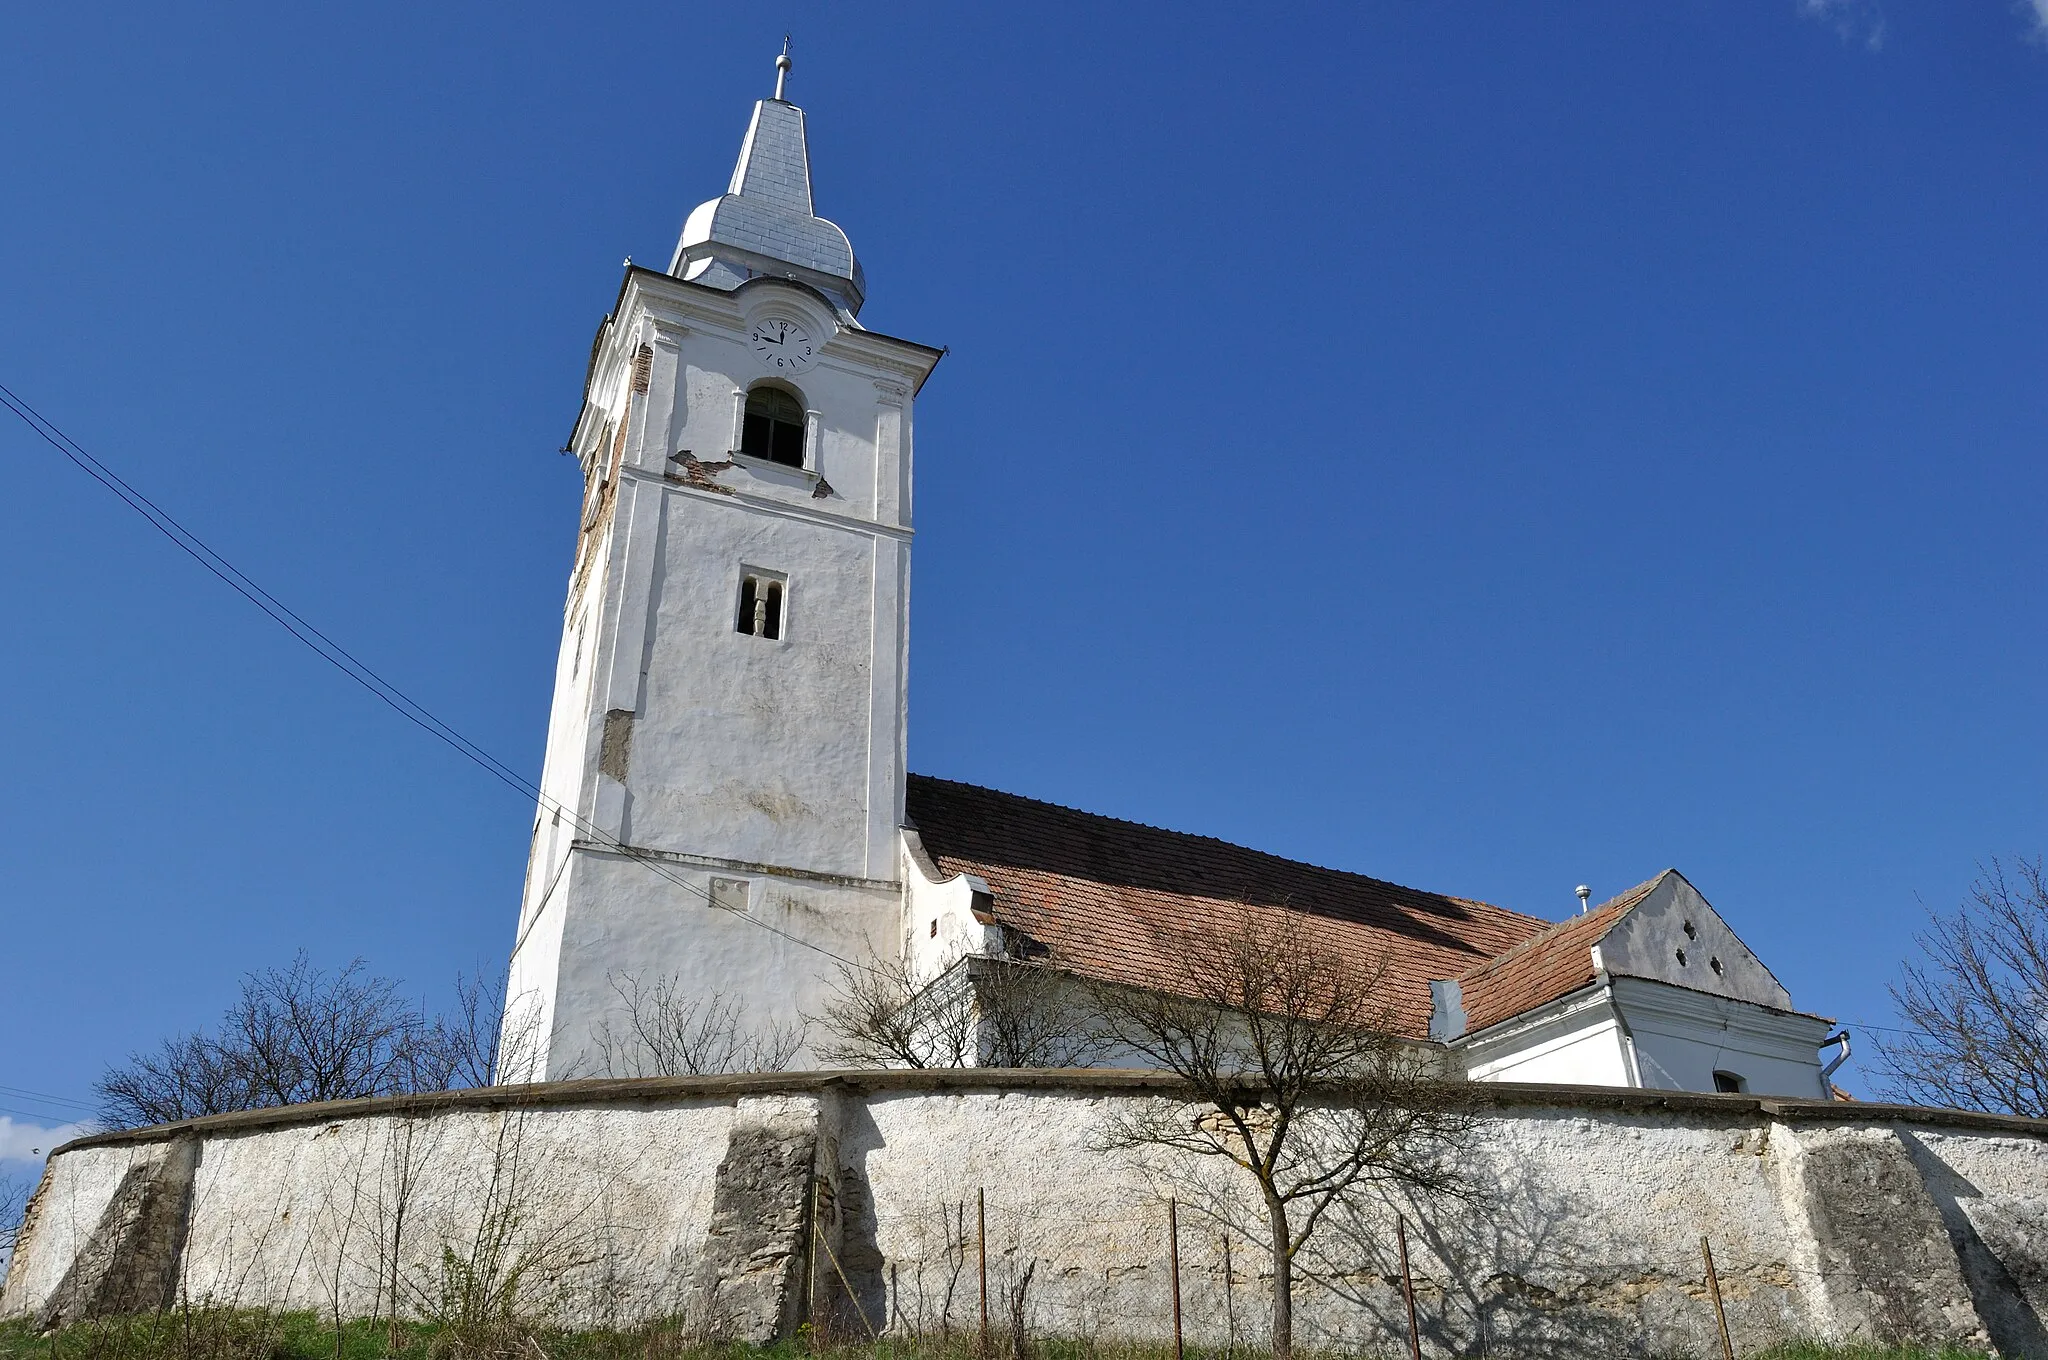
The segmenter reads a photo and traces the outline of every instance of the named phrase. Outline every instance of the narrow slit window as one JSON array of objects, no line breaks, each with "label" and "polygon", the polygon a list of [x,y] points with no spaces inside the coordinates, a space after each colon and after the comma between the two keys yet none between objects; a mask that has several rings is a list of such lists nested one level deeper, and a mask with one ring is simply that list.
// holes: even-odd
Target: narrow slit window
[{"label": "narrow slit window", "polygon": [[803,468],[806,418],[802,403],[789,392],[777,387],[763,386],[748,391],[742,424],[741,454],[796,468]]},{"label": "narrow slit window", "polygon": [[748,571],[742,573],[736,615],[736,632],[778,641],[782,630],[785,584],[782,579],[763,573]]}]

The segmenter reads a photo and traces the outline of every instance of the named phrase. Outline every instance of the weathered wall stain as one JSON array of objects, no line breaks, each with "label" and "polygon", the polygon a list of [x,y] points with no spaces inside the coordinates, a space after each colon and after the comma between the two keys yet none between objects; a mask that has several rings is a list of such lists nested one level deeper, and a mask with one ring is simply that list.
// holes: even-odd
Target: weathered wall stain
[{"label": "weathered wall stain", "polygon": [[[975,1204],[987,1196],[991,1294],[1031,1281],[1029,1325],[1037,1334],[1159,1340],[1168,1329],[1161,1166],[1104,1148],[1106,1122],[1133,1103],[1176,1099],[1178,1086],[1157,1073],[951,1070],[555,1083],[214,1117],[181,1127],[81,1139],[53,1156],[0,1303],[0,1315],[58,1319],[233,1294],[242,1305],[329,1308],[325,1281],[338,1281],[343,1312],[373,1313],[378,1284],[334,1238],[332,1207],[348,1185],[376,1184],[404,1130],[432,1129],[431,1193],[415,1206],[407,1269],[430,1270],[446,1240],[472,1231],[512,1129],[524,1164],[546,1169],[549,1201],[530,1221],[607,1243],[603,1256],[577,1248],[530,1304],[569,1324],[679,1316],[697,1331],[756,1342],[789,1336],[805,1319],[846,1329],[973,1327]],[[1483,1090],[1468,1159],[1485,1192],[1476,1200],[1363,1201],[1331,1221],[1297,1305],[1301,1340],[1319,1349],[1370,1349],[1400,1342],[1406,1324],[1390,1237],[1393,1212],[1406,1217],[1428,1345],[1455,1354],[1648,1356],[1713,1350],[1713,1318],[1697,1257],[1700,1236],[1713,1239],[1731,1326],[1745,1351],[1798,1335],[1998,1345],[2006,1355],[2039,1354],[2048,1222],[2048,1124],[1942,1112],[1729,1096],[1502,1085]],[[1247,1223],[1191,1215],[1183,1198],[1181,1253],[1185,1320],[1199,1344],[1259,1344],[1264,1267]],[[1228,1167],[1176,1171],[1185,1194],[1228,1194]]]}]

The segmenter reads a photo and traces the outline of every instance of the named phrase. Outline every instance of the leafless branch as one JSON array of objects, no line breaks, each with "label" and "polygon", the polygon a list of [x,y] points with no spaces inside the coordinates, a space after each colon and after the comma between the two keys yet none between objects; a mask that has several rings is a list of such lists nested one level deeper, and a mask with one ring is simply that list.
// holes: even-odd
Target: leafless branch
[{"label": "leafless branch", "polygon": [[826,1063],[859,1067],[1063,1067],[1088,1065],[1099,1057],[1103,1046],[1092,1019],[1076,1005],[1075,986],[1063,973],[1033,965],[973,956],[961,959],[936,978],[920,984],[902,959],[840,965],[836,990],[817,1021],[826,1036],[818,1051]]},{"label": "leafless branch", "polygon": [[9,1174],[0,1176],[0,1280],[4,1280],[7,1266],[16,1245],[31,1189],[28,1180]]},{"label": "leafless branch", "polygon": [[[1110,1142],[1222,1160],[1244,1171],[1263,1213],[1262,1236],[1272,1260],[1274,1352],[1284,1360],[1292,1345],[1291,1283],[1298,1259],[1331,1208],[1377,1185],[1398,1185],[1431,1193],[1466,1194],[1458,1160],[1469,1123],[1456,1085],[1443,1080],[1429,1057],[1399,1037],[1389,1005],[1386,960],[1358,960],[1324,939],[1314,919],[1302,913],[1246,907],[1229,932],[1178,932],[1161,952],[1177,965],[1151,988],[1100,985],[1094,991],[1106,1039],[1187,1083],[1191,1100],[1153,1102],[1121,1117],[1111,1128]],[[1197,1194],[1189,1206],[1228,1224],[1238,1217],[1233,1201]]]},{"label": "leafless branch", "polygon": [[1950,914],[1930,912],[1930,926],[1916,937],[1922,958],[1904,965],[1902,980],[1890,989],[1907,1033],[1876,1038],[1889,1094],[1910,1103],[2048,1118],[2048,877],[2039,858],[2019,861],[2011,870],[1995,859],[1972,886],[1969,898]]},{"label": "leafless branch", "polygon": [[400,995],[396,982],[370,974],[360,959],[334,971],[315,967],[302,952],[288,967],[251,973],[216,1031],[188,1033],[165,1040],[155,1052],[133,1054],[126,1065],[110,1069],[97,1083],[103,1122],[114,1127],[159,1123],[222,1111],[444,1088],[458,1064],[449,1050],[448,1030]]},{"label": "leafless branch", "polygon": [[679,979],[665,976],[646,986],[636,976],[607,977],[627,1011],[626,1024],[617,1030],[606,1020],[596,1034],[600,1063],[607,1076],[634,1077],[782,1071],[793,1061],[806,1042],[807,1028],[773,1025],[758,1031],[746,1025],[747,1002],[722,992],[699,995],[686,991]]}]

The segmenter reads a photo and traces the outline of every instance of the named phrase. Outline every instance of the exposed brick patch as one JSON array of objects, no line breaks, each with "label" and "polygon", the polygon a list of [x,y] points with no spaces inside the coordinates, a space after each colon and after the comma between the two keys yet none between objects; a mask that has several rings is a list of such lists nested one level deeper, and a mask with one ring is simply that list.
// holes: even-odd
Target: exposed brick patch
[{"label": "exposed brick patch", "polygon": [[641,344],[636,350],[633,362],[631,389],[634,394],[646,394],[650,388],[653,351],[651,345]]},{"label": "exposed brick patch", "polygon": [[736,466],[732,459],[708,462],[698,460],[686,449],[672,456],[670,462],[680,465],[681,473],[665,473],[668,480],[696,488],[731,495],[734,489],[711,480]]}]

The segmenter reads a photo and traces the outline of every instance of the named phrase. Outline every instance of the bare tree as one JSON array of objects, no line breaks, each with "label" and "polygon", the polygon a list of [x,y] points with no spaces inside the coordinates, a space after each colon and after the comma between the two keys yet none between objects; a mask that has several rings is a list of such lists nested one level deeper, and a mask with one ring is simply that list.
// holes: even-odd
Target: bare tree
[{"label": "bare tree", "polygon": [[[427,1179],[444,1208],[414,1231],[427,1234],[428,1246],[399,1278],[412,1312],[436,1329],[435,1354],[455,1357],[545,1357],[538,1337],[575,1302],[591,1267],[602,1261],[607,1188],[623,1169],[607,1154],[576,1175],[565,1171],[571,1152],[545,1139],[531,1108],[514,1106],[454,1135],[476,1140],[469,1148],[459,1148]],[[466,1206],[456,1214],[445,1212],[449,1202]]]},{"label": "bare tree", "polygon": [[[424,1058],[417,1076],[426,1079],[413,1086],[416,1091],[484,1087],[496,1084],[505,1037],[506,999],[502,975],[479,968],[475,975],[458,974],[455,985],[456,1001],[454,1012],[437,1017],[420,1047]],[[510,1039],[516,1047],[521,1036],[515,1032]]]},{"label": "bare tree", "polygon": [[1101,1059],[1105,1046],[1093,1013],[1085,1008],[1090,993],[1063,972],[1040,965],[970,956],[964,963],[980,1026],[978,1063],[993,1067],[1086,1067]]},{"label": "bare tree", "polygon": [[18,1239],[30,1192],[29,1182],[12,1175],[0,1175],[0,1281],[4,1281],[7,1268]]},{"label": "bare tree", "polygon": [[[1272,1260],[1272,1347],[1279,1360],[1293,1351],[1292,1283],[1305,1247],[1332,1208],[1377,1187],[1460,1194],[1470,1191],[1457,1166],[1469,1121],[1454,1085],[1442,1079],[1429,1059],[1398,1037],[1388,1004],[1385,961],[1361,961],[1331,946],[1305,914],[1246,907],[1230,932],[1177,932],[1162,952],[1175,963],[1153,990],[1102,985],[1095,1002],[1110,1040],[1186,1083],[1190,1099],[1159,1101],[1118,1120],[1109,1133],[1112,1145],[1156,1148],[1224,1161],[1246,1172],[1262,1212],[1265,1243]],[[1229,1223],[1228,1204],[1191,1206]]]},{"label": "bare tree", "polygon": [[745,1000],[719,992],[696,996],[685,989],[678,978],[666,977],[644,986],[637,977],[607,977],[627,1011],[623,1029],[614,1029],[609,1019],[599,1025],[596,1035],[600,1064],[609,1077],[637,1077],[783,1071],[802,1049],[807,1037],[807,1028],[772,1025],[760,1032],[747,1026]]},{"label": "bare tree", "polygon": [[1876,1039],[1890,1094],[1910,1103],[2048,1118],[2048,877],[2039,858],[2018,861],[2012,871],[1995,859],[1973,884],[1968,899],[1950,914],[1931,912],[1929,928],[1916,936],[1922,959],[1904,964],[1902,980],[1890,989],[1906,1032]]},{"label": "bare tree", "polygon": [[302,951],[288,967],[250,973],[217,1030],[169,1037],[153,1052],[132,1054],[127,1064],[109,1069],[97,1082],[102,1122],[116,1128],[167,1122],[230,1110],[445,1089],[459,1079],[488,1081],[496,1038],[478,1027],[495,1003],[483,984],[457,983],[464,1010],[458,1017],[430,1019],[420,1006],[401,997],[395,981],[370,974],[361,959],[333,971],[314,966]]},{"label": "bare tree", "polygon": [[858,1067],[1062,1067],[1090,1065],[1101,1053],[1101,1043],[1091,1019],[1075,1006],[1066,975],[1040,966],[970,955],[921,986],[901,959],[840,966],[838,983],[818,1022],[828,1036],[818,1049],[825,1062]]}]

